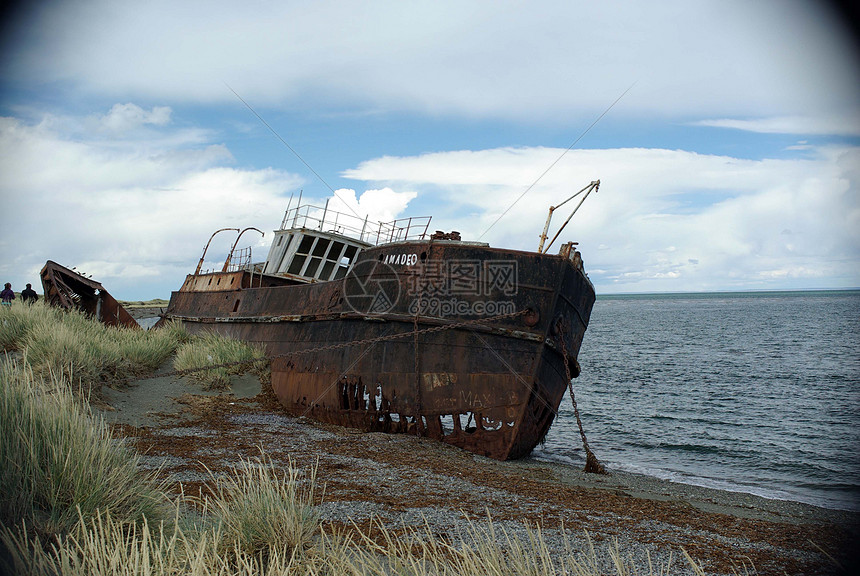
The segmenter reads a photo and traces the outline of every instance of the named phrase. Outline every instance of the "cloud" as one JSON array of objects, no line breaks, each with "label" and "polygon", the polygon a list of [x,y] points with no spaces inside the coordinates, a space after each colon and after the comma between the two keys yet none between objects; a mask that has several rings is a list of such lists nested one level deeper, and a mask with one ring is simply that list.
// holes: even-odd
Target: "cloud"
[{"label": "cloud", "polygon": [[[290,192],[302,184],[301,177],[271,168],[252,170],[232,168],[233,155],[222,145],[189,146],[186,140],[169,131],[145,143],[137,133],[128,141],[95,133],[83,140],[75,129],[64,132],[57,127],[76,127],[90,121],[86,118],[51,118],[31,124],[12,118],[0,118],[0,195],[3,199],[1,250],[6,256],[0,264],[0,275],[15,278],[15,284],[36,283],[39,269],[48,258],[87,271],[117,296],[131,293],[138,297],[165,296],[165,287],[178,288],[184,275],[192,270],[209,235],[217,228],[253,226],[272,229],[278,226]],[[164,122],[167,114],[158,107],[144,114],[136,105],[114,107],[104,118],[132,117],[127,126]],[[213,260],[223,259],[234,238],[223,238],[212,247]],[[265,256],[266,246],[246,235],[243,239],[256,244],[253,255],[260,260]]]},{"label": "cloud", "polygon": [[[759,133],[778,134],[836,135],[842,135],[855,136],[860,135],[860,114],[851,118],[843,117],[819,117],[793,116],[751,119],[711,119],[691,122],[690,125],[742,130]],[[791,149],[801,149],[798,147],[791,147]]]},{"label": "cloud", "polygon": [[159,126],[164,126],[170,122],[172,110],[167,106],[154,107],[148,112],[139,106],[131,103],[125,104],[115,104],[108,113],[102,120],[103,125],[109,130],[113,132],[124,132],[148,124]]},{"label": "cloud", "polygon": [[[516,147],[441,152],[402,157],[384,156],[361,162],[341,175],[365,184],[364,188],[343,188],[330,198],[330,209],[383,222],[403,216],[434,215],[433,229],[460,231],[465,240],[482,240],[498,247],[535,251],[548,209],[598,178],[602,187],[584,203],[559,241],[578,241],[591,277],[600,291],[616,292],[783,288],[846,287],[860,286],[860,197],[860,147],[831,146],[808,149],[802,158],[754,160],[660,148],[575,149],[562,156],[562,148]],[[194,266],[209,235],[218,228],[254,226],[267,232],[278,227],[289,197],[305,184],[300,176],[272,168],[235,168],[233,154],[224,144],[213,144],[211,133],[173,126],[165,112],[124,105],[105,114],[78,117],[50,115],[31,121],[0,117],[0,194],[3,198],[0,274],[18,286],[34,281],[47,258],[88,272],[119,297],[131,299],[167,295]],[[235,237],[225,232],[216,238],[207,256],[207,267],[219,267]],[[110,133],[82,129],[115,113],[129,119],[126,130]],[[269,239],[247,235],[257,261],[265,256]],[[549,233],[553,234],[575,203],[570,203],[556,213]],[[519,202],[514,203],[549,166],[553,166]],[[305,197],[305,202],[324,205],[326,198]],[[489,226],[512,206],[493,228]]]},{"label": "cloud", "polygon": [[380,222],[384,223],[392,221],[402,214],[407,207],[410,201],[416,197],[417,193],[412,191],[396,192],[388,187],[380,189],[371,189],[364,191],[356,201],[356,191],[352,189],[340,189],[335,192],[329,205],[331,209],[336,210],[360,219],[367,217],[367,221],[372,225]]},{"label": "cloud", "polygon": [[[27,282],[38,284],[38,270],[50,259],[92,275],[117,297],[130,299],[165,297],[193,270],[210,235],[219,228],[255,226],[266,232],[266,238],[246,233],[241,243],[252,246],[252,257],[257,261],[264,259],[268,249],[269,232],[279,227],[291,193],[297,192],[304,182],[300,176],[272,168],[254,169],[235,168],[233,156],[224,145],[207,143],[198,131],[189,139],[186,128],[170,128],[170,111],[165,107],[153,107],[149,112],[132,103],[113,106],[107,114],[77,117],[48,115],[29,123],[17,118],[0,118],[0,197],[4,198],[1,224],[0,251],[6,255],[0,263],[0,274],[17,287]],[[351,213],[340,199],[372,224],[397,218],[418,193],[381,188],[372,188],[357,195],[354,189],[340,189],[331,202],[331,209]],[[236,236],[226,231],[215,238],[207,254],[205,269],[219,268]],[[305,202],[323,206],[326,199],[305,198]],[[158,132],[139,132],[149,124],[159,126]],[[111,125],[110,137],[99,127]]]},{"label": "cloud", "polygon": [[355,110],[418,111],[431,114],[571,123],[604,108],[635,81],[638,86],[618,105],[618,115],[725,118],[857,110],[860,65],[850,39],[822,3],[799,1],[692,3],[683,0],[655,3],[548,1],[537,7],[529,3],[432,2],[425,3],[321,1],[311,6],[300,3],[146,2],[127,7],[108,0],[48,4],[17,26],[16,43],[0,73],[8,81],[58,85],[78,93],[124,99],[129,94],[155,101],[202,103],[235,101],[224,81],[254,102],[302,109],[325,106]]},{"label": "cloud", "polygon": [[[860,148],[818,148],[813,159],[751,160],[662,149],[573,150],[487,233],[489,226],[562,151],[557,149],[501,149],[439,153],[403,158],[386,157],[360,164],[345,175],[374,184],[384,183],[393,189],[414,189],[420,193],[412,208],[436,207],[435,228],[460,230],[465,240],[481,239],[499,247],[535,250],[550,205],[556,205],[598,176],[602,182],[600,190],[586,201],[562,236],[562,240],[578,240],[593,280],[605,291],[707,290],[780,287],[776,279],[791,279],[793,287],[860,286],[860,204],[858,198]],[[567,206],[555,215],[550,235],[568,215]]]},{"label": "cloud", "polygon": [[119,138],[106,139],[97,131],[91,134],[80,128],[89,120],[48,115],[35,125],[27,124],[16,118],[0,118],[0,124],[3,178],[0,184],[9,191],[35,193],[50,190],[65,197],[85,195],[114,187],[122,187],[156,185],[193,169],[200,170],[210,166],[232,161],[232,156],[223,145],[190,146],[187,139],[174,135],[157,135],[147,142],[142,142],[136,137],[126,140]]}]

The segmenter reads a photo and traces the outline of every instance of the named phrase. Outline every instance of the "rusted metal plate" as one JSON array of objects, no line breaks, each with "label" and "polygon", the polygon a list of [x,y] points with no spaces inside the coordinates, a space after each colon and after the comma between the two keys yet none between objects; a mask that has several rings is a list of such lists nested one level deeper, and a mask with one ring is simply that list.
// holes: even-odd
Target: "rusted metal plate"
[{"label": "rusted metal plate", "polygon": [[141,328],[131,316],[104,288],[101,284],[74,271],[49,260],[40,272],[41,280],[46,301],[52,305],[68,309],[77,309],[95,317],[104,324],[112,326],[124,326],[132,328]]},{"label": "rusted metal plate", "polygon": [[549,429],[567,387],[563,345],[572,373],[594,301],[594,291],[581,266],[581,257],[570,246],[561,256],[498,249],[448,239],[383,245],[362,251],[345,280],[296,285],[254,285],[240,273],[189,276],[181,290],[173,293],[165,317],[181,319],[190,331],[213,330],[243,340],[263,344],[272,360],[272,386],[281,403],[291,411],[328,422],[373,431],[412,433],[427,436],[500,460],[527,456]]},{"label": "rusted metal plate", "polygon": [[189,274],[181,287],[180,291],[213,292],[235,290],[240,288],[284,286],[305,283],[285,278],[253,273],[245,270],[238,271],[206,273],[197,275]]}]

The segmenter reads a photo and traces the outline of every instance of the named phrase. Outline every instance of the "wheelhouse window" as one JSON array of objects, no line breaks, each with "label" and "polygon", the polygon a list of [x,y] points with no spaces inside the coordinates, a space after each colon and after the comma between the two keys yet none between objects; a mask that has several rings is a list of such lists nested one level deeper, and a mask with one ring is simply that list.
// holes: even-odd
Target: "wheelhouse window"
[{"label": "wheelhouse window", "polygon": [[308,256],[310,253],[316,238],[313,236],[305,235],[302,239],[295,255],[293,258],[287,271],[290,274],[301,275],[303,269]]},{"label": "wheelhouse window", "polygon": [[353,262],[358,251],[358,247],[350,245],[346,247],[346,248],[339,260],[338,264],[338,268],[336,273],[334,279],[339,279],[344,277]]},{"label": "wheelhouse window", "polygon": [[342,241],[309,235],[305,235],[301,240],[287,271],[290,274],[299,275],[308,278],[314,278],[325,281],[343,278],[359,251],[359,247]]}]

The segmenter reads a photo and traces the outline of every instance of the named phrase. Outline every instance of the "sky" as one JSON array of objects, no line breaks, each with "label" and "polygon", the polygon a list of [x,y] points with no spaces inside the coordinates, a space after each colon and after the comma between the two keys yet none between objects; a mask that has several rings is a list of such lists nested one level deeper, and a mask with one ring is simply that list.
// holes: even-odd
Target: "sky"
[{"label": "sky", "polygon": [[[5,5],[0,22],[0,279],[20,291],[28,281],[40,292],[39,271],[48,259],[87,273],[120,300],[167,298],[194,269],[211,232],[223,227],[257,227],[266,234],[244,234],[240,247],[252,245],[254,260],[262,260],[290,202],[325,204],[375,220],[432,215],[431,230],[459,231],[464,239],[519,250],[536,250],[548,210],[597,179],[601,188],[587,199],[559,238],[577,242],[597,294],[613,293],[860,288],[860,54],[853,16],[818,0],[543,1],[319,2],[122,1],[35,2]],[[219,234],[207,255],[207,268],[223,260],[236,237]],[[556,213],[551,232],[567,217],[570,202]]]}]

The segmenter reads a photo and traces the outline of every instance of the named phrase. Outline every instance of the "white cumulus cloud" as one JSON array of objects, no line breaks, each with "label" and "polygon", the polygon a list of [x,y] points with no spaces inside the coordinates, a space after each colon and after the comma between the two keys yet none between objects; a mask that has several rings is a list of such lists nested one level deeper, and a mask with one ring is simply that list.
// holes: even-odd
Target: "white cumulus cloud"
[{"label": "white cumulus cloud", "polygon": [[[364,163],[347,173],[352,178],[420,192],[413,207],[435,209],[434,228],[460,230],[465,240],[481,239],[499,247],[535,250],[550,205],[556,205],[593,179],[601,179],[601,189],[585,202],[560,239],[579,241],[593,280],[604,290],[617,291],[705,290],[777,287],[775,278],[793,278],[793,287],[860,286],[860,200],[856,165],[860,167],[860,148],[832,148],[819,149],[813,159],[753,160],[662,149],[573,150],[491,229],[491,225],[562,151],[542,148],[451,152],[402,158],[386,157]],[[554,215],[551,236],[573,207],[567,204]]]},{"label": "white cumulus cloud", "polygon": [[850,38],[824,3],[800,0],[693,2],[682,0],[648,3],[553,0],[539,3],[443,1],[429,3],[322,1],[312,4],[281,2],[152,1],[127,5],[108,0],[50,4],[17,26],[17,39],[3,75],[10,79],[72,85],[88,94],[108,94],[118,99],[129,93],[160,101],[211,102],[234,101],[224,81],[260,103],[297,106],[308,103],[363,110],[395,110],[459,116],[564,121],[603,109],[635,81],[638,86],[620,105],[618,114],[724,118],[807,113],[815,115],[856,108],[860,79],[857,55]]},{"label": "white cumulus cloud", "polygon": [[171,109],[165,106],[153,107],[149,112],[138,106],[131,103],[125,104],[115,104],[108,113],[103,117],[102,122],[105,127],[111,131],[116,132],[122,132],[148,124],[159,126],[163,126],[169,123],[171,118]]},{"label": "white cumulus cloud", "polygon": [[360,218],[366,218],[370,224],[393,221],[404,212],[410,201],[416,197],[418,193],[410,191],[397,192],[387,187],[380,189],[369,189],[364,192],[356,199],[356,191],[352,189],[338,189],[331,198],[330,207],[335,210]]},{"label": "white cumulus cloud", "polygon": [[[234,158],[223,145],[209,144],[194,147],[174,134],[157,135],[153,141],[141,143],[138,135],[133,136],[134,145],[120,139],[105,140],[99,132],[84,140],[74,128],[64,132],[59,127],[72,128],[88,120],[67,118],[31,124],[12,118],[0,118],[0,195],[3,199],[1,249],[6,256],[0,263],[0,275],[14,279],[17,286],[27,282],[38,284],[38,271],[48,258],[87,271],[118,296],[131,291],[143,298],[155,291],[163,295],[166,286],[177,288],[183,276],[192,270],[209,235],[218,228],[253,226],[272,229],[278,226],[290,192],[303,182],[299,177],[273,168],[250,170],[231,167]],[[213,247],[213,258],[224,258],[233,238]],[[157,108],[142,117],[148,122],[163,122],[163,113]],[[248,236],[242,239],[259,245],[259,239]],[[258,247],[254,254],[264,256],[265,248]]]}]

